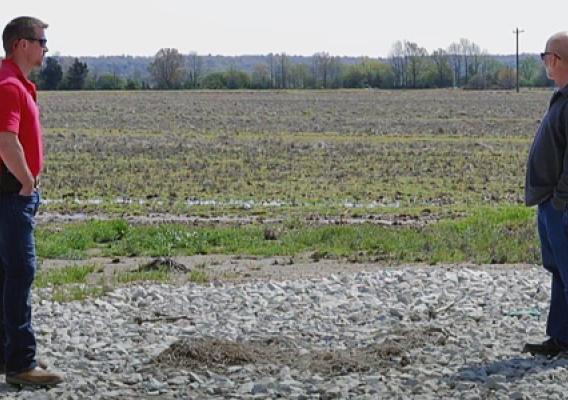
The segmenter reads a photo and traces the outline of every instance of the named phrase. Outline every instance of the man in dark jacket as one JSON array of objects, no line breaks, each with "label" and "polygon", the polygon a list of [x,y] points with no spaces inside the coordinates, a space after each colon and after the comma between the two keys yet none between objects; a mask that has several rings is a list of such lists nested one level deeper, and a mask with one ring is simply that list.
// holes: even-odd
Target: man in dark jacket
[{"label": "man in dark jacket", "polygon": [[542,343],[525,345],[524,352],[552,356],[568,350],[568,176],[568,31],[554,34],[547,42],[545,52],[540,54],[548,77],[553,80],[558,88],[553,95],[547,112],[541,122],[534,139],[529,155],[527,166],[525,192],[525,202],[527,206],[538,205],[538,230],[540,239],[543,265],[552,275],[552,284],[551,299],[546,332],[550,338]]}]

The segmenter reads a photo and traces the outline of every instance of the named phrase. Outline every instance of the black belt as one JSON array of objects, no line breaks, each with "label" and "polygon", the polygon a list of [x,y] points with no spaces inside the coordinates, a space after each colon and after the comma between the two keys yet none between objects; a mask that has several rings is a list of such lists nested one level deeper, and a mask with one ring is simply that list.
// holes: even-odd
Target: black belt
[{"label": "black belt", "polygon": [[[0,194],[11,194],[20,192],[22,185],[14,175],[8,170],[3,163],[0,167]],[[34,177],[34,188],[38,189],[40,185],[40,181],[39,177]]]}]

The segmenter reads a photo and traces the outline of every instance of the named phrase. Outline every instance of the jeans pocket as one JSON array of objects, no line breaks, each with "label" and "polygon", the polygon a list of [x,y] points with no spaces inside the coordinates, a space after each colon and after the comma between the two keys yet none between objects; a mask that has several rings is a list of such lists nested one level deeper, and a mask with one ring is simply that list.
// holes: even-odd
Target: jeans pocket
[{"label": "jeans pocket", "polygon": [[17,202],[18,202],[21,208],[22,212],[31,217],[35,217],[37,213],[39,208],[40,198],[39,193],[34,191],[30,196],[16,195]]}]

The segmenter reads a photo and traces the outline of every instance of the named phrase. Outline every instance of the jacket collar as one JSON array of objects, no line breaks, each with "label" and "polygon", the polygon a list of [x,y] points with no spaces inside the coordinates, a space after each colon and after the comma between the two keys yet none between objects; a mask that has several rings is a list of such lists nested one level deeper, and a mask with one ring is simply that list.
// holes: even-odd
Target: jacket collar
[{"label": "jacket collar", "polygon": [[568,95],[568,85],[562,88],[557,90],[556,92],[560,94],[565,96]]}]

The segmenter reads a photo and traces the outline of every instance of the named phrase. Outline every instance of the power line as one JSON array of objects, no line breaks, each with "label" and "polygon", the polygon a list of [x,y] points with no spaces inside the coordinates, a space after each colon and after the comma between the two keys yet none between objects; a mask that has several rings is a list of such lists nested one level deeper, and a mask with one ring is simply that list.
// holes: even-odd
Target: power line
[{"label": "power line", "polygon": [[515,28],[517,29],[512,33],[516,34],[516,91],[518,94],[519,90],[519,34],[524,32],[524,30],[519,30],[519,28]]}]

